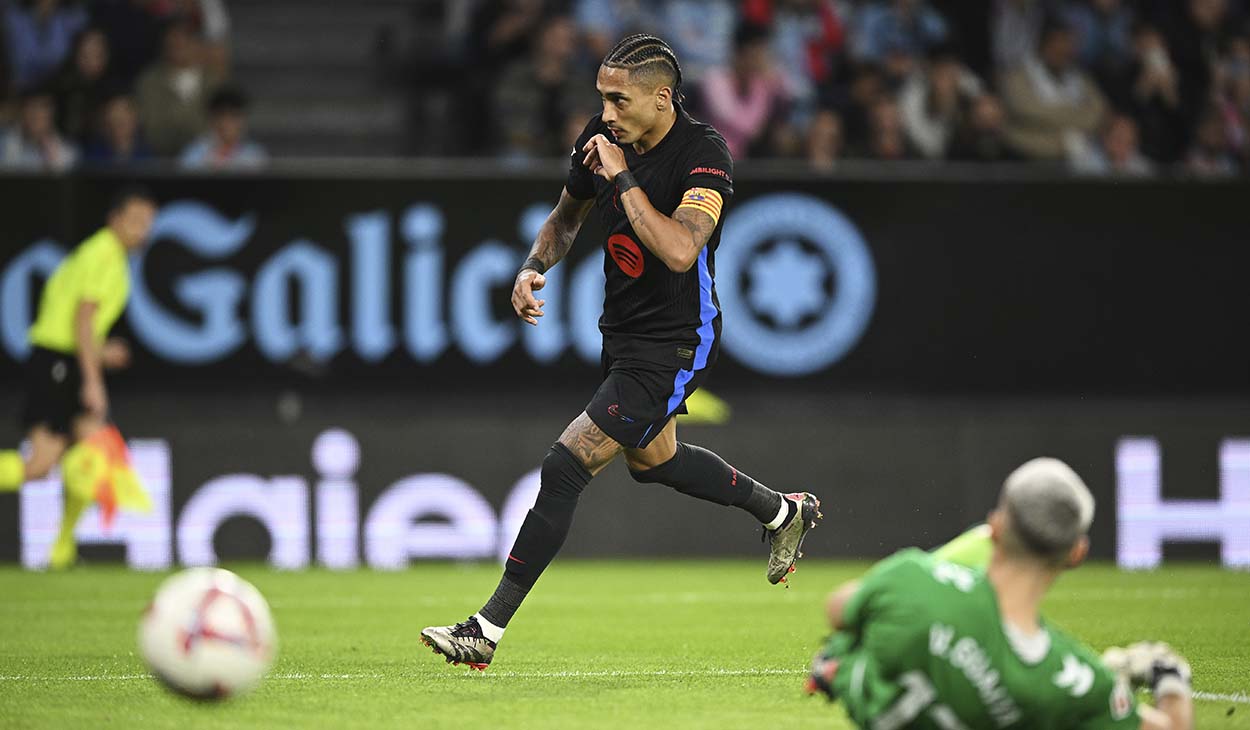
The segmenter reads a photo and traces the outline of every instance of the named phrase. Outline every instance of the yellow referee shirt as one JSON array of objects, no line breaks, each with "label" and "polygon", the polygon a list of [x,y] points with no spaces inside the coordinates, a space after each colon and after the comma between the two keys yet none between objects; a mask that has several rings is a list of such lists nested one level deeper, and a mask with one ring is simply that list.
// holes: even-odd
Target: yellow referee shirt
[{"label": "yellow referee shirt", "polygon": [[84,241],[60,264],[44,287],[36,320],[29,331],[29,342],[34,346],[72,355],[77,350],[74,320],[80,302],[94,302],[98,305],[93,322],[93,332],[98,342],[102,342],[125,308],[130,288],[130,279],[125,246],[107,226]]}]

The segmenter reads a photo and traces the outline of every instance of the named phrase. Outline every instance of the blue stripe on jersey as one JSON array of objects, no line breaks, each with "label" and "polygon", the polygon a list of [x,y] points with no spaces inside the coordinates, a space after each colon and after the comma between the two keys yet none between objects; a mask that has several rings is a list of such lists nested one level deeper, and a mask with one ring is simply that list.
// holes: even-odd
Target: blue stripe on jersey
[{"label": "blue stripe on jersey", "polygon": [[713,345],[715,334],[713,322],[718,313],[712,297],[713,281],[707,262],[708,250],[706,245],[700,253],[697,263],[700,289],[700,312],[701,324],[697,331],[699,343],[696,349],[692,370],[679,370],[674,383],[674,391],[668,402],[666,417],[671,415],[686,397],[685,388],[696,372],[705,368]]}]

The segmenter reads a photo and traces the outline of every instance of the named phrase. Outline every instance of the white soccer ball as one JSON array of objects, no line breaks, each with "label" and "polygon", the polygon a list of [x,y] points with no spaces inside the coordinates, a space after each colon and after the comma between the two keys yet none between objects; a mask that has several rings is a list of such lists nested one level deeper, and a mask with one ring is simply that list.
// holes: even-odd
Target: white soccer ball
[{"label": "white soccer ball", "polygon": [[276,653],[276,631],[268,605],[256,588],[232,572],[216,568],[192,568],[170,577],[161,585],[140,621],[138,636],[141,653],[155,677],[174,692],[198,699],[222,699],[247,692],[261,680],[271,666]]}]

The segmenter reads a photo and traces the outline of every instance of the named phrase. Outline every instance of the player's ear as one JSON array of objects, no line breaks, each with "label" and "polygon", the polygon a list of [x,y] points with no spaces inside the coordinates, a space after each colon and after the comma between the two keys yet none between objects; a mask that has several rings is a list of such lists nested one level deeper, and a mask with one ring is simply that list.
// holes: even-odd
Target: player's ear
[{"label": "player's ear", "polygon": [[1001,509],[996,507],[988,513],[986,521],[990,529],[991,544],[997,544],[1001,541],[1001,537],[1003,528],[1004,513]]},{"label": "player's ear", "polygon": [[672,89],[667,86],[661,86],[656,93],[656,97],[657,111],[665,111],[671,107],[672,99]]},{"label": "player's ear", "polygon": [[1069,552],[1065,566],[1066,568],[1071,569],[1075,568],[1082,564],[1088,555],[1089,545],[1089,540],[1087,536],[1082,536],[1073,546]]}]

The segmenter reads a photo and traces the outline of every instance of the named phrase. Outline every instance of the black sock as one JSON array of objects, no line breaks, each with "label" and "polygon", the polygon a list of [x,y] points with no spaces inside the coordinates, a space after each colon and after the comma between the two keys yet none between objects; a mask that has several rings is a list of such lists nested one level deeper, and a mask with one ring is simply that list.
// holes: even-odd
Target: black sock
[{"label": "black sock", "polygon": [[726,506],[737,506],[750,513],[762,523],[767,524],[775,518],[785,501],[782,496],[729,465],[716,454],[700,447],[678,442],[675,456],[668,461],[649,470],[638,472],[631,470],[631,474],[636,481],[643,483],[661,483],[694,497]]},{"label": "black sock", "polygon": [[485,619],[502,628],[506,626],[538,578],[560,549],[569,531],[579,495],[593,477],[570,451],[559,442],[550,448],[542,464],[540,490],[534,506],[527,515],[507,559],[504,575],[494,593],[480,612]]}]

